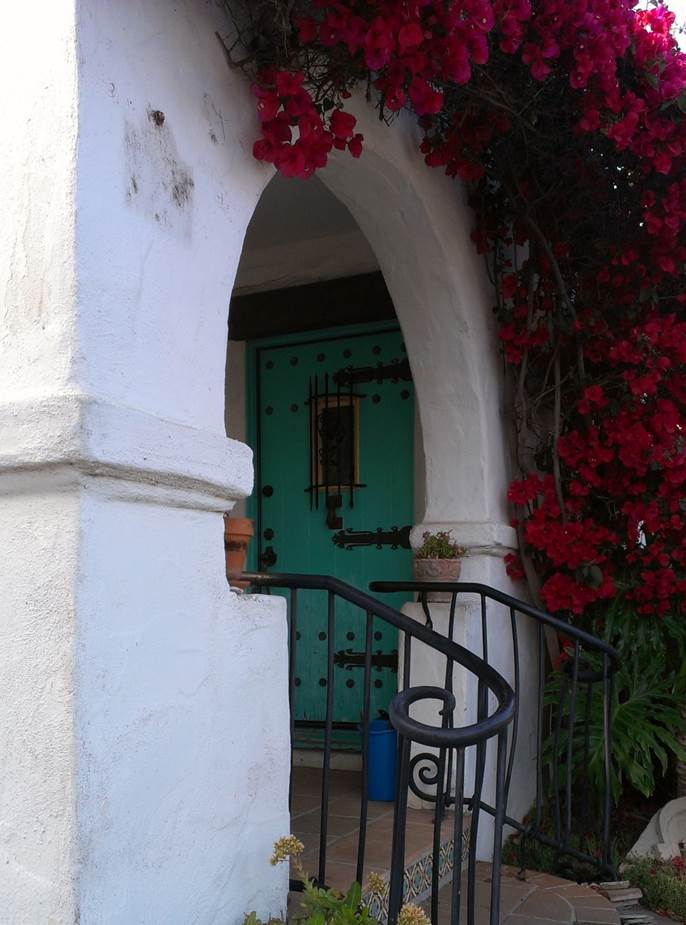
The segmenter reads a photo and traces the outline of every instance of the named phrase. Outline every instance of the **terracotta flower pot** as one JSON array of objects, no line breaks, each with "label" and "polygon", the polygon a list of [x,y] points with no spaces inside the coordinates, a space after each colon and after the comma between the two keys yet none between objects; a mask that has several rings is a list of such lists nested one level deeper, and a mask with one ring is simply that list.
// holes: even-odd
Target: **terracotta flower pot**
[{"label": "terracotta flower pot", "polygon": [[[436,582],[454,582],[459,579],[461,568],[461,558],[446,559],[414,558],[413,563],[413,571],[415,579],[419,581]],[[433,602],[450,602],[451,592],[428,592],[427,600]]]},{"label": "terracotta flower pot", "polygon": [[248,546],[254,532],[253,521],[247,518],[232,517],[225,513],[224,518],[224,541],[226,561],[226,574],[231,586],[245,591],[249,586],[250,582],[240,577],[245,568]]}]

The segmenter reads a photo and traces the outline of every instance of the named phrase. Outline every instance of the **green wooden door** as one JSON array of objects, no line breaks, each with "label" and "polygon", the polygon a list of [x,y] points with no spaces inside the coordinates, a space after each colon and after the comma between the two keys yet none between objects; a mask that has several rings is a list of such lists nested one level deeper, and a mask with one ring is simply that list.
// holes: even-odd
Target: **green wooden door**
[{"label": "green wooden door", "polygon": [[[256,520],[256,537],[251,566],[268,571],[331,574],[365,591],[371,580],[410,577],[412,564],[407,532],[413,518],[414,394],[401,334],[398,328],[375,326],[301,335],[250,344],[249,358],[249,419],[256,466],[256,483],[252,514]],[[327,600],[322,592],[300,592],[298,600],[298,646],[296,660],[296,719],[301,744],[326,716]],[[364,613],[339,600],[336,611],[334,709],[338,745],[358,741],[353,729],[361,717],[363,690]],[[372,699],[372,715],[386,707],[397,688],[397,631],[378,621],[374,625]],[[408,596],[386,597],[388,601],[399,607]]]}]

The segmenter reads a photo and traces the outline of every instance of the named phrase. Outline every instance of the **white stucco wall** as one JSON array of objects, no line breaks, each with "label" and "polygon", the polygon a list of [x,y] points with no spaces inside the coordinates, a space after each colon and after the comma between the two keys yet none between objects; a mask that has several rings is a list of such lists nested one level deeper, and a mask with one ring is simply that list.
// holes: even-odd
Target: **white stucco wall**
[{"label": "white stucco wall", "polygon": [[[4,581],[0,598],[0,641],[3,653],[0,683],[0,908],[6,922],[75,922],[76,909],[74,879],[77,844],[74,815],[75,783],[73,652],[74,634],[73,616],[77,567],[78,501],[58,473],[21,474],[21,458],[0,469],[0,565]],[[75,286],[73,267],[73,192],[76,131],[76,82],[75,25],[70,3],[60,0],[38,17],[30,10],[14,4],[8,11],[0,71],[5,88],[21,86],[23,93],[5,92],[0,130],[3,181],[0,185],[0,200],[5,218],[0,229],[0,421],[2,464],[17,444],[7,435],[7,425],[19,420],[32,430],[35,446],[42,441],[29,405],[37,398],[68,391],[76,345],[70,312]]]},{"label": "white stucco wall", "polygon": [[245,84],[229,72],[214,33],[221,13],[213,2],[56,1],[44,15],[13,7],[5,86],[22,85],[22,94],[9,94],[3,120],[0,256],[2,331],[0,338],[0,530],[3,577],[0,623],[3,657],[0,688],[6,708],[0,719],[0,919],[13,925],[238,924],[250,908],[267,917],[283,909],[287,873],[268,864],[272,841],[288,830],[287,791],[289,760],[285,618],[281,600],[230,594],[223,574],[222,513],[251,490],[252,470],[248,448],[225,437],[224,376],[228,303],[245,227],[267,176],[248,154],[253,118]]},{"label": "white stucco wall", "polygon": [[372,272],[378,269],[376,258],[362,235],[358,232],[347,232],[261,248],[244,253],[236,281],[236,294],[244,294],[308,284],[326,280]]},{"label": "white stucco wall", "polygon": [[78,847],[74,815],[76,776],[73,728],[75,707],[73,669],[75,642],[74,612],[79,524],[78,499],[53,477],[32,479],[4,474],[0,478],[0,567],[3,577],[0,599],[0,645],[4,654],[0,671],[0,860],[0,918],[7,923],[76,922],[75,874]]}]

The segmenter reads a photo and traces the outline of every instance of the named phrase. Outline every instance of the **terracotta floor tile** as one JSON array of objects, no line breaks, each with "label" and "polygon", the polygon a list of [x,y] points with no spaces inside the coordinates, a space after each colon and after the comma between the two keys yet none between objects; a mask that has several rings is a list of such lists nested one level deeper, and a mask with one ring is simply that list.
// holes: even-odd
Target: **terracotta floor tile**
[{"label": "terracotta floor tile", "polygon": [[[329,814],[327,822],[327,836],[338,836],[350,834],[358,828],[359,822],[356,818],[348,816],[341,816]],[[295,834],[302,832],[319,832],[321,819],[319,809],[300,815],[293,820],[292,825]]]},{"label": "terracotta floor tile", "polygon": [[310,794],[293,794],[291,801],[291,815],[294,819],[299,815],[319,808],[321,801],[320,797]]},{"label": "terracotta floor tile", "polygon": [[433,842],[433,828],[421,825],[411,824],[407,823],[405,837],[405,854],[406,864],[426,854],[432,850]]},{"label": "terracotta floor tile", "polygon": [[331,775],[331,786],[333,791],[340,795],[349,794],[359,794],[361,791],[361,772],[357,771],[333,771]]},{"label": "terracotta floor tile", "polygon": [[[354,795],[345,795],[338,797],[335,796],[330,799],[329,806],[331,812],[340,815],[354,816],[359,818],[360,808],[360,800],[358,796]],[[368,806],[368,818],[371,818],[391,813],[393,812],[393,803],[377,802],[369,801]]]},{"label": "terracotta floor tile", "polygon": [[572,904],[553,892],[536,890],[521,903],[515,910],[517,914],[531,918],[549,919],[558,922],[567,922],[572,923],[574,919],[574,910]]},{"label": "terracotta floor tile", "polygon": [[[391,851],[391,843],[386,839],[377,839],[368,837],[365,846],[365,862],[371,865],[386,868],[390,865]],[[347,863],[356,863],[358,848],[358,838],[356,834],[339,839],[332,847],[330,854],[332,861],[341,861]]]},{"label": "terracotta floor tile", "polygon": [[[355,881],[356,873],[356,865],[343,863],[338,863],[327,866],[327,885],[342,892],[347,892],[351,884]],[[363,884],[368,877],[370,872],[374,871],[385,878],[388,876],[388,872],[385,868],[370,866],[365,866],[363,878]]]},{"label": "terracotta floor tile", "polygon": [[537,883],[539,889],[545,889],[568,885],[569,881],[551,874],[536,872],[527,872],[527,879],[531,879]]},{"label": "terracotta floor tile", "polygon": [[[545,889],[541,888],[542,877],[530,878],[525,882],[518,880],[510,868],[503,877],[501,883],[501,925],[567,925],[571,922],[577,922],[581,925],[619,925],[619,918],[608,902],[604,909],[590,907],[575,909],[575,901],[584,899],[595,902],[598,896],[588,889],[556,878],[559,884],[551,889],[549,881]],[[490,905],[490,866],[482,862],[477,867],[476,925],[488,925]],[[441,890],[439,909],[439,925],[450,925],[451,884]],[[462,879],[461,911],[463,923],[466,912],[467,887],[465,875]]]},{"label": "terracotta floor tile", "polygon": [[[599,894],[592,890],[592,895],[589,894],[589,887],[574,883],[570,883],[564,886],[550,887],[547,889],[554,889],[559,895],[568,899],[572,902],[578,898],[584,898],[590,900],[598,900]],[[599,900],[604,901],[602,895]]]},{"label": "terracotta floor tile", "polygon": [[[531,918],[526,915],[519,915],[515,913],[507,916],[503,921],[502,925],[534,925]],[[560,925],[559,921],[555,919],[542,919],[535,919],[535,925]],[[487,920],[484,920],[483,925],[486,925]],[[478,923],[478,925],[482,925],[482,923]]]},{"label": "terracotta floor tile", "polygon": [[[311,856],[313,852],[316,853],[319,849],[319,832],[304,832],[295,830],[292,834],[296,835],[301,841],[305,847],[303,857]],[[327,846],[334,844],[338,840],[336,836],[329,834],[327,837]]]},{"label": "terracotta floor tile", "polygon": [[[608,906],[606,898],[595,892],[596,891],[587,891],[572,897],[569,901],[574,905],[577,910],[585,910],[591,908],[599,908],[604,909]],[[560,895],[569,896],[567,892],[560,891]]]},{"label": "terracotta floor tile", "polygon": [[620,925],[620,918],[618,913],[613,909],[586,909],[578,908],[576,914],[576,919],[577,925]]}]

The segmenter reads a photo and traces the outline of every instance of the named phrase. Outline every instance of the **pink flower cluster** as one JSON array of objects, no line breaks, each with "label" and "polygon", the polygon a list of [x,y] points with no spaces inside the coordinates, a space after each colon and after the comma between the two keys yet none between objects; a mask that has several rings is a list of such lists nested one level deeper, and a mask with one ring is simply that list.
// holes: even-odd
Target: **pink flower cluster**
[{"label": "pink flower cluster", "polygon": [[[288,176],[308,177],[325,165],[333,148],[360,156],[363,141],[352,115],[340,108],[355,83],[375,89],[383,111],[411,110],[422,129],[421,151],[427,164],[470,183],[480,222],[473,235],[478,250],[494,254],[525,244],[530,255],[520,267],[501,260],[497,308],[504,355],[515,370],[538,368],[547,384],[555,350],[563,370],[562,432],[555,445],[544,448],[559,463],[515,482],[509,491],[526,547],[541,575],[543,600],[550,609],[578,614],[620,592],[632,599],[640,612],[662,614],[677,608],[686,592],[686,323],[681,319],[686,299],[686,61],[673,36],[674,16],[661,4],[639,11],[631,0],[316,0],[298,4],[292,67],[259,73],[254,88],[262,131],[253,153]],[[516,111],[489,102],[482,89],[504,79],[515,98],[519,88],[552,88],[572,140],[587,140],[595,165],[557,153],[560,192],[549,212],[545,248],[504,202],[500,180],[489,175],[492,151],[519,130]],[[589,200],[608,210],[624,209],[614,227],[602,223],[577,237],[559,232],[586,220],[583,207],[565,192],[582,177]],[[338,102],[313,99],[304,76],[313,53]],[[538,180],[525,157],[515,165],[521,196],[536,201]],[[523,577],[522,561],[512,555],[507,562],[513,578]],[[561,311],[560,276],[571,295]]]},{"label": "pink flower cluster", "polygon": [[252,89],[257,99],[257,109],[261,124],[261,135],[252,148],[256,159],[273,164],[284,176],[306,178],[325,165],[332,148],[347,149],[355,157],[359,157],[362,151],[363,136],[355,132],[356,118],[340,109],[334,109],[325,120],[304,84],[304,73],[283,71],[262,71]]}]

